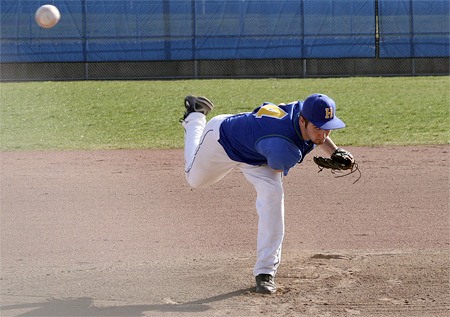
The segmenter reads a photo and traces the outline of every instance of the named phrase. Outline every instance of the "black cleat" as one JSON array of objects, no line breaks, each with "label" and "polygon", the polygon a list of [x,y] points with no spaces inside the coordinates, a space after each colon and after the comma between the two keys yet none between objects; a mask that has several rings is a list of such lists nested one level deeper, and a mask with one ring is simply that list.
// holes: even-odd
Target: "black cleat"
[{"label": "black cleat", "polygon": [[275,285],[274,278],[274,277],[268,274],[260,274],[255,278],[256,280],[256,291],[257,293],[268,294],[274,294],[277,290]]},{"label": "black cleat", "polygon": [[197,112],[202,113],[206,116],[210,111],[214,109],[214,104],[208,99],[206,97],[200,96],[199,97],[191,95],[187,95],[184,100],[186,111],[180,121],[184,121],[189,114],[193,112]]}]

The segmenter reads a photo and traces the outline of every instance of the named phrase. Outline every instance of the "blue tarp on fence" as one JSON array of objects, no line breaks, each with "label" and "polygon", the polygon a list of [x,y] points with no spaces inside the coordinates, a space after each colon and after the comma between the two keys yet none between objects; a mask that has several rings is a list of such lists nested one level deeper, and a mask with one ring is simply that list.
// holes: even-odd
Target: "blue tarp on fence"
[{"label": "blue tarp on fence", "polygon": [[[370,58],[376,55],[376,13],[374,0],[58,0],[51,1],[21,0],[0,0],[1,6],[0,57],[2,62],[77,62],[230,59],[311,58]],[[380,0],[380,57],[448,56],[448,0]],[[61,13],[61,21],[53,29],[42,29],[34,22],[34,13],[39,5],[50,3],[58,7]],[[412,27],[407,15],[413,15],[415,22]],[[426,19],[433,20],[432,24],[425,24]],[[428,8],[426,4],[431,2],[433,9]]]},{"label": "blue tarp on fence", "polygon": [[445,57],[449,56],[449,34],[450,30],[449,25],[450,20],[449,15],[449,7],[450,1],[446,0],[379,0],[380,20],[380,57],[400,58],[407,57]]}]

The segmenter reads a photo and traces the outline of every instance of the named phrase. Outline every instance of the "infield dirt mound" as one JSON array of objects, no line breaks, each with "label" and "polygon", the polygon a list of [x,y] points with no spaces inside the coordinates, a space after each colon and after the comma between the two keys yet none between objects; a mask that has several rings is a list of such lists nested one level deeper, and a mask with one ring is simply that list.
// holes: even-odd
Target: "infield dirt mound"
[{"label": "infield dirt mound", "polygon": [[355,184],[356,173],[341,179],[326,171],[319,173],[310,156],[285,177],[286,231],[282,264],[276,279],[280,290],[275,296],[254,294],[254,279],[251,273],[255,258],[257,216],[254,205],[254,190],[238,171],[234,171],[219,183],[207,189],[190,189],[184,180],[182,150],[1,152],[1,316],[399,316],[403,317],[448,316],[450,309],[449,282],[449,145],[437,146],[369,148],[349,148],[360,164],[362,178]]}]

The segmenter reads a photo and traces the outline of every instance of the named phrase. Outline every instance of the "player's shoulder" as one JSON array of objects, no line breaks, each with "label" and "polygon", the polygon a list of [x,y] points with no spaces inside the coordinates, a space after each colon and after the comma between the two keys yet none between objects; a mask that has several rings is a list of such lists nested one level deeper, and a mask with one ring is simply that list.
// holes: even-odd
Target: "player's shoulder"
[{"label": "player's shoulder", "polygon": [[288,103],[282,103],[278,106],[283,107],[295,108],[301,106],[302,102],[298,100],[297,101],[293,101]]},{"label": "player's shoulder", "polygon": [[266,101],[261,104],[258,108],[268,105],[276,106],[281,107],[294,107],[298,106],[302,104],[302,102],[298,100],[294,101],[292,101],[288,103],[279,103],[277,104],[272,102]]},{"label": "player's shoulder", "polygon": [[264,102],[259,106],[254,109],[251,113],[257,117],[261,117],[261,115],[257,115],[262,113],[267,113],[269,117],[274,115],[275,113],[284,114],[299,112],[301,109],[301,105],[302,105],[301,101],[293,101],[289,103],[281,103],[277,104],[270,102]]}]

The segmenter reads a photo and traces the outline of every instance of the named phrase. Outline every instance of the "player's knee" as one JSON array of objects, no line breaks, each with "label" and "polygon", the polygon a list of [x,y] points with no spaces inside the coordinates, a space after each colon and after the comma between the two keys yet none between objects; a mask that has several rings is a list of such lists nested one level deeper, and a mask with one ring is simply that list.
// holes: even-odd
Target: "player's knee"
[{"label": "player's knee", "polygon": [[282,200],[284,197],[284,193],[283,186],[280,184],[275,184],[277,185],[273,186],[273,195],[277,198],[275,199]]},{"label": "player's knee", "polygon": [[189,173],[186,173],[185,176],[187,181],[190,186],[190,187],[194,188],[198,188],[202,186],[203,185],[201,181],[197,178],[192,177]]},{"label": "player's knee", "polygon": [[188,180],[188,184],[191,185],[189,186],[195,189],[196,188],[202,187],[200,186],[202,185],[194,182],[189,182]]},{"label": "player's knee", "polygon": [[283,187],[281,183],[273,183],[269,184],[265,184],[265,186],[259,190],[261,191],[260,192],[262,199],[266,199],[272,201],[281,201],[284,197],[284,192]]}]

